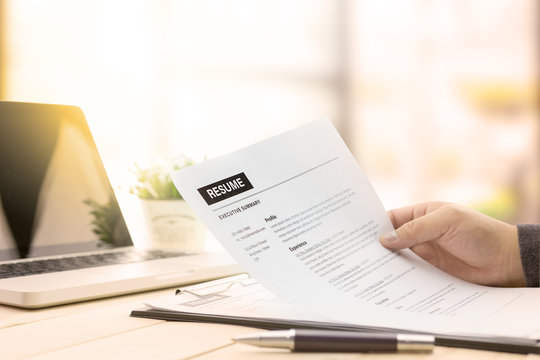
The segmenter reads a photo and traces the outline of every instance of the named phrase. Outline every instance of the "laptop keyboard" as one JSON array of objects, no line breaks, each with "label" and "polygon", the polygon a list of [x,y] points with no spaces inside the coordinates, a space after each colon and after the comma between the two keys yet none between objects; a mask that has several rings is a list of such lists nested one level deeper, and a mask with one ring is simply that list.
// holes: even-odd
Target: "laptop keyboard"
[{"label": "laptop keyboard", "polygon": [[7,278],[71,270],[109,265],[120,264],[133,263],[166,258],[180,256],[181,253],[154,251],[143,252],[134,250],[129,250],[125,251],[120,251],[79,256],[66,257],[31,261],[27,261],[4,264],[0,264],[0,279]]}]

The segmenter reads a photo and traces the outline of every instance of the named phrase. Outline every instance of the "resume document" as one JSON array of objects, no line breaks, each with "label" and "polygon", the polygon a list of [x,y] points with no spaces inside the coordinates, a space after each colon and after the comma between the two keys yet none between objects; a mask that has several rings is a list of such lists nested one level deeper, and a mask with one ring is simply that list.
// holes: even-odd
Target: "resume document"
[{"label": "resume document", "polygon": [[[409,250],[391,251],[381,246],[378,239],[382,233],[394,229],[377,195],[337,132],[328,120],[311,123],[227,155],[173,173],[173,180],[182,195],[212,233],[243,268],[266,289],[293,306],[337,321],[372,326],[430,332],[481,333],[520,336],[529,336],[540,329],[540,316],[527,316],[527,309],[537,315],[540,299],[539,289],[509,289],[480,286],[457,279],[428,264]],[[512,328],[512,334],[508,333],[508,323],[520,325]]]}]

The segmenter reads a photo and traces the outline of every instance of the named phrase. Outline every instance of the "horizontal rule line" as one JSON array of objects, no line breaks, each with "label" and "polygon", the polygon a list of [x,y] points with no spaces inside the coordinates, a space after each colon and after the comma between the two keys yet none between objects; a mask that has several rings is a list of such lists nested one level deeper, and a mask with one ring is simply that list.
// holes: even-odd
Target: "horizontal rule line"
[{"label": "horizontal rule line", "polygon": [[259,194],[272,189],[283,184],[308,173],[319,168],[332,162],[338,159],[340,157],[335,157],[301,173],[280,182],[276,184],[261,190],[257,192],[222,206],[214,209],[212,211],[214,212],[222,209],[234,204],[242,201]]}]

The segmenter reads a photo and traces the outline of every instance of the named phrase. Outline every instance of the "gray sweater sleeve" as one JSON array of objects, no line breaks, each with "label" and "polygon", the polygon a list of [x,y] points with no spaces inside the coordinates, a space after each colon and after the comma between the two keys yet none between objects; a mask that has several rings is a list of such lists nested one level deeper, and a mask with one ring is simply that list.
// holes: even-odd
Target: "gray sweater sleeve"
[{"label": "gray sweater sleeve", "polygon": [[540,280],[540,224],[517,224],[521,260],[528,288],[529,287],[540,287]]}]

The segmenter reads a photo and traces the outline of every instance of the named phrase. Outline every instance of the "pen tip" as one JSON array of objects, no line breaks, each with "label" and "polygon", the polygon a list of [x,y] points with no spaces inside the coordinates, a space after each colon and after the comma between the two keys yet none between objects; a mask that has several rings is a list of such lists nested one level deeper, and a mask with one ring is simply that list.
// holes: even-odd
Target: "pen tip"
[{"label": "pen tip", "polygon": [[258,337],[255,337],[251,335],[245,335],[243,336],[239,336],[232,338],[232,341],[236,342],[234,343],[246,344],[255,346],[259,346],[259,341]]}]

